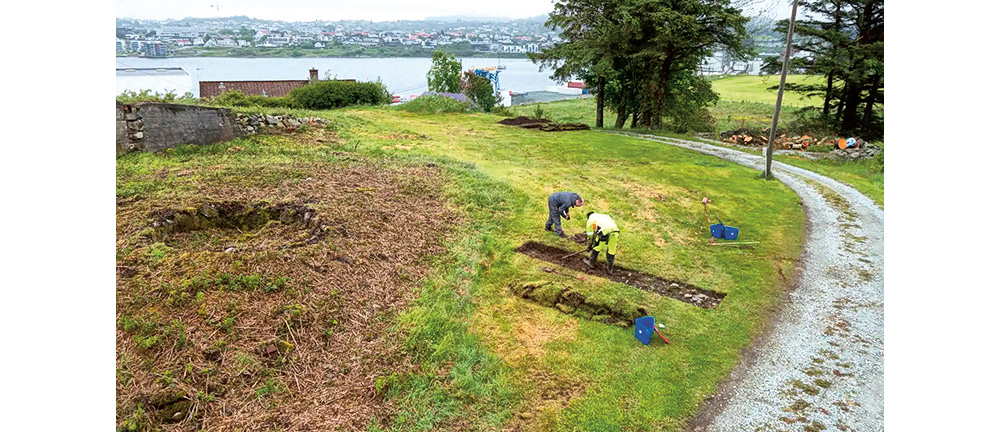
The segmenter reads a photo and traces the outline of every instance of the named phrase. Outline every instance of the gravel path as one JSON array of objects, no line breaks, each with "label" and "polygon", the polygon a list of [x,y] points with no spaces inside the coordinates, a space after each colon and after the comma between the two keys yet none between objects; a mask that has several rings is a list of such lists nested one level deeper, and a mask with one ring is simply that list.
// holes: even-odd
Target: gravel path
[{"label": "gravel path", "polygon": [[[800,264],[798,281],[767,331],[751,345],[730,377],[688,426],[693,431],[812,431],[829,430],[852,431],[883,431],[883,234],[884,212],[872,200],[850,187],[810,171],[773,161],[772,173],[800,196],[806,212],[807,230],[804,253]],[[697,142],[633,133],[621,134],[691,149],[722,158],[763,171],[763,156]]]}]

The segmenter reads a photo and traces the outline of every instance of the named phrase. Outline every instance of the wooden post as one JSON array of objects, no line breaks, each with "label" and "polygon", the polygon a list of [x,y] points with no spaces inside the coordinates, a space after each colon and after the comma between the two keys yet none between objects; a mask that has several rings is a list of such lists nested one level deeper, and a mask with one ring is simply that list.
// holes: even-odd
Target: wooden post
[{"label": "wooden post", "polygon": [[776,105],[768,141],[768,145],[766,155],[766,167],[764,173],[764,177],[768,179],[772,177],[771,169],[776,133],[780,112],[784,88],[789,67],[790,59],[790,52],[792,48],[792,39],[794,31],[797,8],[797,0],[793,0],[793,5],[791,13],[783,64],[779,86],[777,94]]}]

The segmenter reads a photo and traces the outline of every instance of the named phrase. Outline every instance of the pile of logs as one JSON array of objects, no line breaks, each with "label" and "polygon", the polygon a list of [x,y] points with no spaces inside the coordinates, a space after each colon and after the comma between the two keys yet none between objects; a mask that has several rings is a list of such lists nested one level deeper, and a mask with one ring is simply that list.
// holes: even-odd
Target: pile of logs
[{"label": "pile of logs", "polygon": [[[755,147],[762,147],[767,146],[769,131],[766,129],[757,130],[753,129],[743,128],[720,133],[720,137],[722,141],[742,146]],[[782,133],[775,137],[775,148],[781,149],[804,150],[812,146],[818,146],[827,145],[832,146],[836,144],[838,138],[834,137],[825,137],[818,139],[809,135],[792,135],[790,136],[786,133]]]}]

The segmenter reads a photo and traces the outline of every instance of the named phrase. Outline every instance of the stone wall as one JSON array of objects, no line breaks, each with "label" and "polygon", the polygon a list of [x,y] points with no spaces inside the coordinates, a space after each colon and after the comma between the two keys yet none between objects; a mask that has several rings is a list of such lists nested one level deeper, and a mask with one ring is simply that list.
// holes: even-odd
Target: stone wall
[{"label": "stone wall", "polygon": [[328,124],[328,120],[322,118],[306,117],[298,117],[278,115],[269,115],[261,113],[255,114],[250,114],[236,113],[236,124],[247,134],[254,134],[264,132],[269,132],[295,130],[303,126],[324,126]]},{"label": "stone wall", "polygon": [[122,104],[116,101],[117,147],[118,154],[129,151],[159,152],[183,144],[205,145],[230,140],[245,135],[244,129],[237,124],[234,116],[229,109],[180,104],[152,103]]}]

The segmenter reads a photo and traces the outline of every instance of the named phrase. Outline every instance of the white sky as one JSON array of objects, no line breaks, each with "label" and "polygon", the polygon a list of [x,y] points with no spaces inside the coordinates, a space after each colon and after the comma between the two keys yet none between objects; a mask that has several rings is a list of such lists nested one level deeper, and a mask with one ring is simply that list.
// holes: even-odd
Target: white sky
[{"label": "white sky", "polygon": [[[421,20],[428,17],[458,15],[517,18],[525,18],[550,13],[552,9],[552,0],[495,0],[491,1],[411,0],[217,0],[116,0],[116,18],[156,19],[178,19],[189,17],[248,16],[252,18],[288,21],[308,21],[369,20],[374,21]],[[789,0],[756,0],[759,5],[775,5],[776,18],[786,18],[790,11]],[[217,1],[220,8],[218,12],[214,7]]]}]

